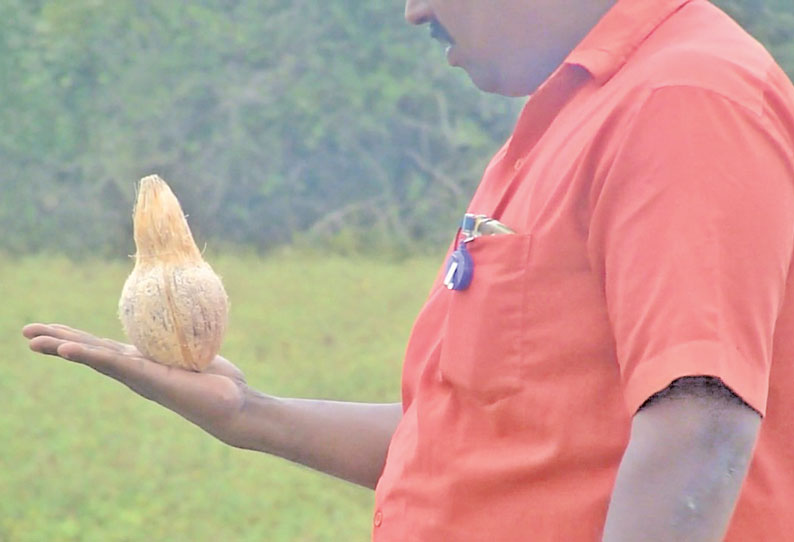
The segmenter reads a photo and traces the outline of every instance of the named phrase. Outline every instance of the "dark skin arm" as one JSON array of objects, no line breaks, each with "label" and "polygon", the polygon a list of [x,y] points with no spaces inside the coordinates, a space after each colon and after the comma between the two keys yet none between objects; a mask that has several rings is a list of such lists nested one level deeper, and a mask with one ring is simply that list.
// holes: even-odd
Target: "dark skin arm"
[{"label": "dark skin arm", "polygon": [[630,441],[620,466],[608,513],[603,540],[607,542],[721,542],[725,535],[748,468],[761,423],[761,416],[716,379],[703,377],[678,379],[668,388],[650,399],[635,415],[632,424]]},{"label": "dark skin arm", "polygon": [[219,356],[201,373],[166,367],[144,358],[133,346],[102,338],[61,325],[30,324],[22,330],[33,351],[62,358],[85,365],[120,382],[138,394],[171,410],[228,444],[237,447],[270,453],[369,488],[374,488],[384,465],[388,445],[402,414],[401,404],[374,404],[281,398],[265,395],[249,387],[241,371],[227,360]]}]

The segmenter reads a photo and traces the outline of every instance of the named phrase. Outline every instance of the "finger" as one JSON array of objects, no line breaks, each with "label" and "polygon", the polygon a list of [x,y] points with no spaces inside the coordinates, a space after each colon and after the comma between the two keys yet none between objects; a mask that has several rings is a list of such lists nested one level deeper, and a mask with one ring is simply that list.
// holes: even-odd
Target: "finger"
[{"label": "finger", "polygon": [[26,338],[31,339],[39,335],[50,334],[46,331],[50,328],[45,324],[39,323],[33,323],[23,326],[22,333]]},{"label": "finger", "polygon": [[65,341],[74,342],[78,342],[90,345],[100,346],[120,352],[134,354],[140,354],[132,345],[125,344],[111,339],[97,337],[84,331],[76,329],[60,324],[31,324],[23,328],[23,334],[29,339],[34,337],[48,335]]},{"label": "finger", "polygon": [[60,339],[45,335],[37,336],[31,339],[29,345],[30,349],[38,353],[49,355],[58,355],[57,351],[58,347],[66,342]]},{"label": "finger", "polygon": [[[53,337],[49,335],[40,335],[31,339],[29,345],[33,351],[43,354],[62,357],[79,363],[83,363],[82,356],[77,356],[72,359],[68,358],[58,351],[60,347],[66,344],[75,344],[70,341]],[[117,351],[98,346],[90,346],[90,348],[99,349],[103,349],[114,354],[119,354]]]},{"label": "finger", "polygon": [[79,342],[93,342],[97,340],[96,337],[85,332],[57,324],[50,324],[37,323],[28,325],[23,328],[23,334],[29,338],[45,335],[65,339],[70,339]]},{"label": "finger", "polygon": [[50,327],[57,330],[62,333],[64,338],[69,337],[73,337],[78,340],[74,342],[80,342],[105,347],[123,352],[129,351],[134,346],[107,338],[95,336],[84,331],[73,328],[62,324],[51,324]]}]

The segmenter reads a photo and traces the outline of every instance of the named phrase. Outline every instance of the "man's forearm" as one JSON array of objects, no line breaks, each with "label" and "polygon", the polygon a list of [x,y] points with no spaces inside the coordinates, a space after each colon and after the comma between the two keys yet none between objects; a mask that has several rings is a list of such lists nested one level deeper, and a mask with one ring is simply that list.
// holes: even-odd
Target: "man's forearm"
[{"label": "man's forearm", "polygon": [[229,425],[227,435],[220,437],[233,446],[269,453],[369,488],[374,488],[382,470],[390,440],[402,415],[401,404],[371,404],[302,399],[287,399],[268,396],[250,389],[242,410]]},{"label": "man's forearm", "polygon": [[749,464],[760,423],[760,416],[737,398],[727,400],[715,393],[705,393],[696,386],[691,390],[685,389],[674,397],[659,400],[636,414],[632,426],[632,435],[620,467],[608,513],[603,542],[667,541],[688,542],[721,542],[730,520]]}]

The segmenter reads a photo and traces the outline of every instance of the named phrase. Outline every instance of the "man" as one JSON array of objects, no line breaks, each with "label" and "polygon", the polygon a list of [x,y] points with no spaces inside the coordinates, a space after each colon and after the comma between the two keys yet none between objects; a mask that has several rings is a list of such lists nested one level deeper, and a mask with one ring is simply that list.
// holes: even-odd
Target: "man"
[{"label": "man", "polygon": [[142,358],[134,348],[61,326],[34,324],[24,328],[33,350],[84,363],[173,410],[231,445],[272,453],[375,489],[374,541],[785,541],[794,534],[794,517],[788,512],[794,496],[794,364],[794,279],[790,273],[794,240],[794,89],[763,48],[705,0],[407,0],[406,17],[413,24],[431,23],[434,35],[449,42],[448,61],[465,69],[481,89],[508,95],[532,94],[510,139],[489,165],[468,212],[496,218],[515,233],[478,237],[459,235],[449,252],[474,269],[469,282],[456,280],[458,270],[444,266],[417,321],[405,356],[402,404],[377,405],[274,398],[250,390],[236,368],[220,357],[202,374],[167,369]]}]

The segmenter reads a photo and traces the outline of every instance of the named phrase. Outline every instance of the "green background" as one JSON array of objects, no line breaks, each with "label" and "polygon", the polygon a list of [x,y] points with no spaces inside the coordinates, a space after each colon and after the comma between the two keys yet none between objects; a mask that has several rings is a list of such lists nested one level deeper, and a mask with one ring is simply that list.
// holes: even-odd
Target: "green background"
[{"label": "green background", "polygon": [[[4,409],[0,419],[0,541],[194,541],[368,541],[371,522],[373,492],[260,453],[231,449],[182,419],[83,366],[29,352],[19,330],[27,321],[58,321],[118,339],[123,338],[115,313],[121,286],[132,265],[128,262],[83,261],[77,264],[61,258],[30,257],[0,263],[0,284],[6,285],[0,305],[0,395]],[[439,262],[432,259],[409,259],[398,263],[374,259],[298,255],[283,251],[264,259],[252,256],[207,256],[224,280],[232,305],[230,327],[221,353],[243,369],[251,386],[281,396],[398,402],[401,359],[412,320],[430,286]]]},{"label": "green background", "polygon": [[[366,541],[370,534],[372,492],[263,455],[229,448],[183,420],[85,368],[30,353],[19,329],[30,321],[61,322],[121,340],[115,305],[132,263],[131,213],[136,179],[153,172],[163,175],[178,193],[201,246],[209,246],[208,258],[223,277],[232,301],[230,329],[222,353],[242,368],[252,386],[276,395],[370,401],[399,401],[400,363],[410,327],[440,263],[439,256],[488,159],[510,131],[522,101],[480,94],[461,71],[447,68],[441,47],[402,21],[402,1],[364,3],[347,0],[201,0],[196,2],[129,0],[0,0],[0,399],[0,541]],[[724,0],[719,2],[766,44],[789,74],[794,74],[794,3],[789,0]]]}]

